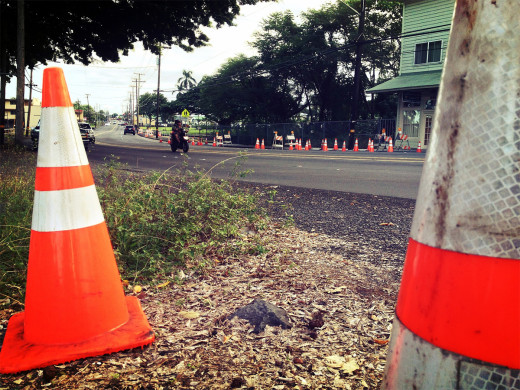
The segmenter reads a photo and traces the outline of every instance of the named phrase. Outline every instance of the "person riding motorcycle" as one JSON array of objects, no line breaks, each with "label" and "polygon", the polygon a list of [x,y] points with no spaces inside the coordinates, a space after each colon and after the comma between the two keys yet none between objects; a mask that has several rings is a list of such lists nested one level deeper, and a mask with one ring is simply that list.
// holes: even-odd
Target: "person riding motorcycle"
[{"label": "person riding motorcycle", "polygon": [[177,144],[181,144],[182,130],[182,124],[180,120],[175,120],[174,124],[172,127],[171,136],[173,139],[174,137],[177,142]]}]

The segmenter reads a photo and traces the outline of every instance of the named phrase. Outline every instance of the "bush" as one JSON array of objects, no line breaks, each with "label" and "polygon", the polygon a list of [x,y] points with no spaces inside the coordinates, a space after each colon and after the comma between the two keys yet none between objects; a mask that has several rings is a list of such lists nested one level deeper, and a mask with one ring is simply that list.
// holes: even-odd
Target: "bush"
[{"label": "bush", "polygon": [[[262,246],[258,240],[234,240],[244,228],[255,230],[267,221],[266,213],[259,208],[256,196],[241,190],[233,189],[229,181],[213,181],[203,174],[156,172],[141,174],[130,172],[118,163],[110,162],[93,170],[99,197],[122,278],[138,280],[141,284],[174,276],[176,268],[202,271],[219,259],[231,254],[256,252]],[[35,153],[7,148],[0,161],[0,296],[22,301],[24,293],[34,195]]]}]

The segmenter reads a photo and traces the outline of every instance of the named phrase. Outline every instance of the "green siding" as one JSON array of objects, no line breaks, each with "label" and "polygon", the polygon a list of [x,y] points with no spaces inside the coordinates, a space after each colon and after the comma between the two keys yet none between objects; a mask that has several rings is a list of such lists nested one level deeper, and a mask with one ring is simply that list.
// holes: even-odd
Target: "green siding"
[{"label": "green siding", "polygon": [[[416,72],[435,71],[442,70],[443,62],[445,57],[455,0],[409,0],[405,2],[403,14],[403,26],[402,30],[403,34],[414,34],[424,32],[432,31],[432,34],[425,34],[407,37],[403,37],[402,42],[400,69],[401,74]],[[441,61],[437,63],[414,64],[414,57],[416,44],[434,41],[442,40]],[[437,30],[447,30],[440,32],[433,32]]]}]

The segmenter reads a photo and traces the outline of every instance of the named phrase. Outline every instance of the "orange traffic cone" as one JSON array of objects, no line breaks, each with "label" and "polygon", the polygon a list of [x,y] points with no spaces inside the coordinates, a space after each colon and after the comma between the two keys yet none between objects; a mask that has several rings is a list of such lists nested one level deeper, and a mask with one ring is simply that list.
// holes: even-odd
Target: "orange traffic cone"
[{"label": "orange traffic cone", "polygon": [[161,143],[164,141],[161,139],[158,141]]},{"label": "orange traffic cone", "polygon": [[345,152],[346,150],[346,142],[344,139],[342,147],[342,151]]},{"label": "orange traffic cone", "polygon": [[26,288],[25,311],[11,316],[0,354],[0,373],[13,373],[146,345],[154,341],[154,335],[136,297],[125,297],[113,251],[74,111],[63,73],[62,68],[46,68],[43,73],[41,128],[35,182],[35,191]]},{"label": "orange traffic cone", "polygon": [[309,144],[308,150],[312,150],[311,140],[309,138],[308,142],[308,146]]},{"label": "orange traffic cone", "polygon": [[257,138],[255,146],[255,149],[260,149],[259,139]]},{"label": "orange traffic cone", "polygon": [[353,150],[355,152],[359,151],[358,140],[356,137],[355,142]]},{"label": "orange traffic cone", "polygon": [[[436,117],[419,187],[390,342],[383,388],[390,389],[502,389],[515,389],[520,382],[520,229],[519,208],[518,141],[520,134],[518,122],[520,51],[519,19],[520,1],[456,1],[455,9],[436,109]],[[493,138],[505,142],[489,142],[474,134],[485,134],[493,123]],[[485,55],[481,52],[485,41]],[[464,83],[456,83],[462,76]]]},{"label": "orange traffic cone", "polygon": [[393,146],[392,138],[390,136],[389,141],[388,152],[392,152],[394,151]]},{"label": "orange traffic cone", "polygon": [[265,146],[264,139],[262,139],[261,145],[261,149],[264,150],[265,150]]},{"label": "orange traffic cone", "polygon": [[422,152],[421,147],[421,143],[419,140],[418,144],[416,152],[417,150],[417,153],[421,153]]},{"label": "orange traffic cone", "polygon": [[368,152],[374,152],[374,148],[373,141],[372,139],[369,139]]},{"label": "orange traffic cone", "polygon": [[212,146],[215,147],[217,146],[216,142],[216,138],[214,135],[214,138]]},{"label": "orange traffic cone", "polygon": [[195,146],[195,141],[193,138],[192,141],[191,145],[194,146]]},{"label": "orange traffic cone", "polygon": [[338,147],[337,138],[335,138],[333,150],[337,151],[338,149]]},{"label": "orange traffic cone", "polygon": [[324,141],[324,151],[328,151],[328,147],[327,138],[325,138]]}]

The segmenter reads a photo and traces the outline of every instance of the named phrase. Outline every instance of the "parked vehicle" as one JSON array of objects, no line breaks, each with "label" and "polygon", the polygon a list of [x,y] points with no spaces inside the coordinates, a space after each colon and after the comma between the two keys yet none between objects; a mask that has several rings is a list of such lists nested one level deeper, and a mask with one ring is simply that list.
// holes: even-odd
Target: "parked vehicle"
[{"label": "parked vehicle", "polygon": [[90,125],[89,123],[85,122],[80,122],[78,124],[83,142],[86,150],[88,150],[91,144],[95,144],[95,139],[94,130]]},{"label": "parked vehicle", "polygon": [[124,134],[131,133],[134,135],[136,134],[135,129],[133,125],[127,125],[124,130]]},{"label": "parked vehicle", "polygon": [[40,122],[38,122],[38,123],[35,127],[31,129],[31,138],[33,150],[37,150],[38,148],[39,134],[40,126]]},{"label": "parked vehicle", "polygon": [[177,148],[182,148],[183,152],[186,153],[189,151],[189,137],[187,136],[188,128],[184,127],[179,127],[178,131],[172,131],[170,134],[170,144],[172,152],[176,152]]}]

